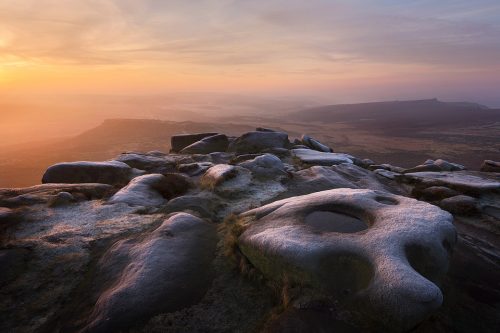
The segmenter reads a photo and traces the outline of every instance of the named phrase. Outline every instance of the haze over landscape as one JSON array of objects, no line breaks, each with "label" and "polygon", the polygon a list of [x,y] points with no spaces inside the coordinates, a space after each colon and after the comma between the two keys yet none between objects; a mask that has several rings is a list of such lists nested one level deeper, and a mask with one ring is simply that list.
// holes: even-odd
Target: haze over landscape
[{"label": "haze over landscape", "polygon": [[497,332],[500,322],[500,13],[499,0],[251,0],[0,0],[0,296],[0,332],[240,332],[244,333],[377,332],[444,333]]}]

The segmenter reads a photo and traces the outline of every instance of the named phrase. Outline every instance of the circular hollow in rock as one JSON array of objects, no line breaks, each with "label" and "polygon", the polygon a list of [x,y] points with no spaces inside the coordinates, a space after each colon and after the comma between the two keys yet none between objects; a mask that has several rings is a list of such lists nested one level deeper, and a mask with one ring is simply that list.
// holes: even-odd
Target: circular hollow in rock
[{"label": "circular hollow in rock", "polygon": [[397,205],[398,203],[398,201],[396,199],[388,197],[378,196],[375,198],[375,202],[376,201],[383,204],[390,205]]},{"label": "circular hollow in rock", "polygon": [[355,217],[345,214],[337,212],[327,211],[315,211],[305,216],[305,224],[311,227],[314,231],[319,232],[330,232],[349,233],[353,233],[367,229],[368,225],[363,221]]}]

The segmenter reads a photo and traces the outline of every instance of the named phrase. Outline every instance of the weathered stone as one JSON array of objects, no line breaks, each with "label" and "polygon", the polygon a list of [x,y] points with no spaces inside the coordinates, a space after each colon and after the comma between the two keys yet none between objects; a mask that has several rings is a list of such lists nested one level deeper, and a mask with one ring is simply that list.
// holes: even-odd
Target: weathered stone
[{"label": "weathered stone", "polygon": [[109,196],[116,191],[111,185],[94,183],[84,183],[82,184],[43,184],[25,188],[13,189],[0,189],[0,205],[13,208],[18,207],[50,202],[59,192],[67,192],[75,197],[92,200],[97,199],[101,199]]},{"label": "weathered stone", "polygon": [[177,174],[160,175],[162,174],[150,174],[134,178],[127,186],[123,188],[112,197],[110,198],[109,203],[125,203],[134,206],[160,206],[164,204],[167,199],[179,194],[186,192],[189,188],[191,184],[187,178],[181,175]]},{"label": "weathered stone", "polygon": [[251,172],[243,167],[224,164],[216,165],[207,170],[200,180],[201,187],[205,189],[211,190],[221,195],[233,195],[245,191],[247,187],[250,183],[252,178]]},{"label": "weathered stone", "polygon": [[233,142],[229,145],[229,151],[233,151],[239,154],[246,154],[257,153],[261,152],[266,149],[273,148],[287,148],[289,143],[287,134],[280,132],[264,132],[257,131],[253,132],[248,132],[239,137]]},{"label": "weathered stone", "polygon": [[294,149],[291,151],[293,156],[297,158],[303,163],[313,165],[330,166],[343,163],[353,163],[352,156],[347,154],[337,153],[329,153],[321,152],[309,149]]},{"label": "weathered stone", "polygon": [[413,196],[420,198],[426,201],[437,201],[454,196],[459,195],[460,193],[447,187],[443,186],[431,186],[423,189],[417,188],[416,187],[412,193]]},{"label": "weathered stone", "polygon": [[451,171],[460,171],[465,169],[465,167],[461,165],[455,163],[451,163],[447,161],[440,159],[434,160],[427,160],[421,165],[411,168],[407,169],[403,171],[404,173],[425,172],[430,172]]},{"label": "weathered stone", "polygon": [[162,173],[171,172],[175,170],[175,160],[170,158],[164,154],[159,152],[155,153],[154,152],[145,154],[143,153],[124,153],[117,157],[115,160],[125,163],[131,167],[137,169],[144,170],[150,173]]},{"label": "weathered stone", "polygon": [[500,193],[500,175],[469,171],[455,171],[453,172],[425,172],[407,173],[402,175],[398,175],[397,178],[401,182],[422,188],[425,188],[433,186],[443,186],[464,194],[473,196],[488,193]]},{"label": "weathered stone", "polygon": [[227,150],[229,143],[227,136],[223,134],[217,134],[217,135],[206,137],[182,149],[181,152],[183,154],[207,154],[215,152],[224,152]]},{"label": "weathered stone", "polygon": [[171,217],[144,239],[128,239],[117,242],[102,258],[99,263],[100,271],[111,283],[108,289],[102,291],[97,301],[89,323],[84,330],[88,332],[110,332],[125,330],[147,320],[158,313],[176,311],[188,306],[202,297],[210,285],[210,266],[214,256],[217,238],[214,226],[198,218],[186,213],[180,213]]},{"label": "weathered stone", "polygon": [[301,138],[301,143],[311,149],[322,152],[333,152],[333,149],[323,144],[307,135],[303,134]]},{"label": "weathered stone", "polygon": [[206,137],[213,136],[218,134],[220,133],[200,133],[196,134],[183,134],[175,135],[171,137],[171,151],[174,152],[179,152],[186,147]]},{"label": "weathered stone", "polygon": [[71,193],[62,191],[64,192],[59,192],[57,195],[56,194],[52,200],[50,200],[49,204],[51,207],[67,205],[71,203],[76,202],[75,198]]},{"label": "weathered stone", "polygon": [[274,179],[287,178],[288,174],[285,170],[282,162],[279,158],[274,155],[270,154],[266,154],[255,157],[251,160],[246,160],[238,165],[251,171],[254,176],[261,179]]},{"label": "weathered stone", "polygon": [[441,200],[438,205],[443,209],[453,214],[466,215],[473,215],[478,213],[479,211],[478,207],[478,203],[476,199],[472,197],[464,195],[458,195]]},{"label": "weathered stone", "polygon": [[480,171],[485,172],[500,172],[500,162],[496,161],[489,160],[485,160],[481,166]]},{"label": "weathered stone", "polygon": [[286,275],[288,284],[297,284],[311,288],[318,297],[333,296],[341,306],[359,315],[365,323],[372,321],[374,326],[392,331],[407,331],[424,319],[441,305],[443,296],[436,284],[447,270],[449,255],[448,251],[457,241],[451,215],[435,206],[412,199],[372,190],[336,189],[282,200],[244,213],[240,217],[247,228],[239,238],[239,247],[248,260],[269,279],[277,280]]},{"label": "weathered stone", "polygon": [[122,186],[128,183],[133,178],[143,173],[136,169],[134,169],[122,162],[117,161],[95,162],[79,161],[81,162],[71,162],[59,163],[49,167],[43,176],[42,183],[68,183],[72,184],[77,183],[99,183]]},{"label": "weathered stone", "polygon": [[171,200],[167,203],[163,209],[164,213],[183,212],[188,212],[205,218],[214,219],[217,213],[220,209],[220,203],[216,195],[209,193],[203,192],[197,195],[188,195],[180,196]]},{"label": "weathered stone", "polygon": [[212,162],[198,162],[200,163],[195,163],[179,164],[177,168],[179,172],[184,173],[190,176],[197,176],[203,173],[214,165]]}]

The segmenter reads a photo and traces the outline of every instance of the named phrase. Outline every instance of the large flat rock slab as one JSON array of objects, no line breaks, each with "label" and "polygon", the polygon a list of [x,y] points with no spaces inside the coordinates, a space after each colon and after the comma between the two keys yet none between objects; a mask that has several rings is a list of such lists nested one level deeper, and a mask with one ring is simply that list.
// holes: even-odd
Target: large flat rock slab
[{"label": "large flat rock slab", "polygon": [[340,153],[336,153],[322,152],[314,150],[302,148],[297,149],[292,149],[292,155],[298,159],[303,163],[311,165],[330,166],[339,164],[344,163],[353,163],[353,157],[347,154]]},{"label": "large flat rock slab", "polygon": [[422,187],[439,186],[444,186],[458,191],[467,194],[500,193],[500,173],[488,173],[469,171],[456,171],[454,172],[423,172],[409,173],[396,177],[403,182],[418,185]]},{"label": "large flat rock slab", "polygon": [[286,276],[288,283],[297,284],[311,288],[321,297],[330,296],[367,321],[383,329],[402,331],[410,329],[436,310],[442,304],[443,296],[436,284],[447,270],[450,250],[455,243],[456,234],[451,215],[435,206],[412,199],[383,192],[363,189],[335,189],[281,200],[244,213],[240,217],[247,228],[238,239],[239,247],[248,260],[269,279],[279,280]]}]

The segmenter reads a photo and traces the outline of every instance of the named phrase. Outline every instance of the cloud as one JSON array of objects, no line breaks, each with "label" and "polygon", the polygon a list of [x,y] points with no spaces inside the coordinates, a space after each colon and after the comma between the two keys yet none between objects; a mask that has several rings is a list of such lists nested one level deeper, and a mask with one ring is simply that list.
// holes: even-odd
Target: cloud
[{"label": "cloud", "polygon": [[443,66],[487,66],[500,65],[500,25],[481,20],[482,7],[500,17],[500,8],[488,1],[467,2],[443,2],[436,6],[435,2],[421,1],[394,2],[388,1],[203,1],[119,1],[103,0],[62,2],[51,0],[21,1],[3,1],[0,5],[0,36],[9,34],[10,38],[0,44],[0,52],[43,61],[84,64],[143,63],[148,61],[191,63],[209,66],[280,63],[284,58],[298,65],[302,59],[314,59],[318,65],[331,62],[345,62],[420,63]]}]

